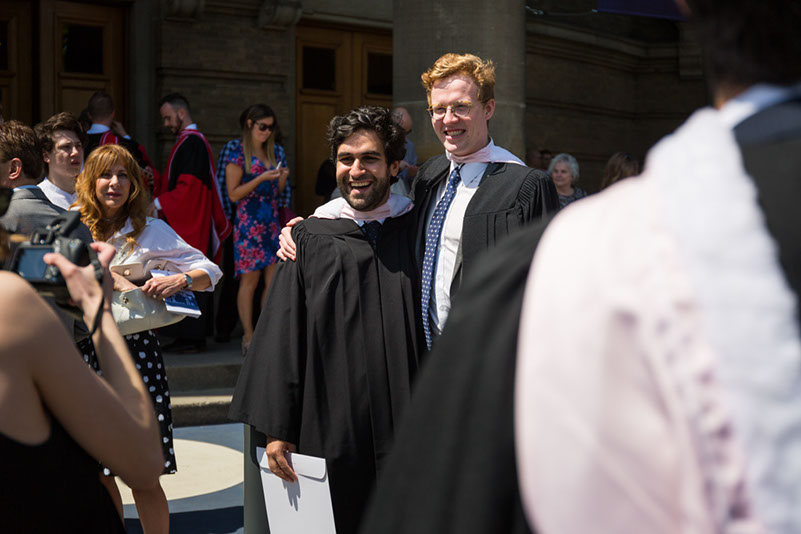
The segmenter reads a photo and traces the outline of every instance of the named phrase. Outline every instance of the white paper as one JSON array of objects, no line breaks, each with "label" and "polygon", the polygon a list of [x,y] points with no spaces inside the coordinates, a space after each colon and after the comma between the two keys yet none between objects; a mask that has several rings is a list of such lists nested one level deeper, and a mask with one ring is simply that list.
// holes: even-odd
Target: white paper
[{"label": "white paper", "polygon": [[[192,291],[184,289],[164,300],[167,310],[174,313],[196,318],[202,316],[196,299]],[[151,270],[150,272],[153,277],[169,276],[175,273],[159,270]]]},{"label": "white paper", "polygon": [[327,469],[325,459],[294,453],[287,453],[288,461],[298,476],[298,481],[289,483],[274,475],[269,469],[264,448],[256,447],[257,457],[259,462],[267,515],[271,534],[336,534]]}]

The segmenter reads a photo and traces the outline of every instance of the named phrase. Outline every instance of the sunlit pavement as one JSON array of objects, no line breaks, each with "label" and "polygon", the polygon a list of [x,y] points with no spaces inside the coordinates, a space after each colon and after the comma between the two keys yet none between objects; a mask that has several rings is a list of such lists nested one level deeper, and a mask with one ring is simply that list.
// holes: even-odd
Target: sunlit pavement
[{"label": "sunlit pavement", "polygon": [[[169,501],[170,515],[170,532],[177,534],[214,534],[243,533],[243,424],[226,424],[178,428],[174,431],[176,461],[178,468],[177,474],[162,476],[161,482]],[[127,529],[129,533],[142,533],[131,491],[117,478],[122,494]]]}]

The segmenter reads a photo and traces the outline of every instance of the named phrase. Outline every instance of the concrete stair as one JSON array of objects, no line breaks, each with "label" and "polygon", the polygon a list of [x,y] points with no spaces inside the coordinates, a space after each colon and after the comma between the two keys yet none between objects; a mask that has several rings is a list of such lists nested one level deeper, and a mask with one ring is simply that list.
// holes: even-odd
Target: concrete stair
[{"label": "concrete stair", "polygon": [[216,343],[209,338],[206,352],[196,354],[175,354],[165,353],[164,357],[170,391],[174,427],[180,427],[228,423],[227,414],[238,375],[243,361],[239,339],[226,343]]}]

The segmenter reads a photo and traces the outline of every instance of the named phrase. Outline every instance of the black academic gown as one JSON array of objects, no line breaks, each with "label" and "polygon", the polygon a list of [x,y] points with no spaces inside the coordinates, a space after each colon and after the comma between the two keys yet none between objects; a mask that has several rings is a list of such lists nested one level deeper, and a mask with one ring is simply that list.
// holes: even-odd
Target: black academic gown
[{"label": "black academic gown", "polygon": [[298,453],[327,458],[337,534],[356,532],[369,495],[381,473],[384,461],[392,442],[394,428],[410,397],[410,390],[423,346],[420,322],[418,273],[412,252],[413,219],[410,215],[386,220],[381,229],[375,253],[354,220],[307,219],[293,228],[293,236],[298,248],[297,261],[279,264],[238,381],[229,416],[257,428],[260,432],[298,445]]},{"label": "black academic gown", "polygon": [[515,233],[478,261],[455,300],[447,326],[427,357],[415,388],[414,397],[396,437],[396,446],[387,463],[383,483],[378,488],[364,521],[361,533],[404,534],[444,534],[529,533],[519,496],[514,445],[513,407],[517,340],[524,288],[533,254],[548,219]]},{"label": "black academic gown", "polygon": [[[115,135],[111,144],[118,144],[126,149],[133,156],[140,168],[144,169],[147,165],[144,157],[140,149],[140,145],[136,141],[124,137],[120,137]],[[85,157],[88,157],[90,153],[100,146],[103,136],[106,132],[101,133],[87,134],[87,144],[85,148]]]},{"label": "black academic gown", "polygon": [[[456,258],[454,274],[449,293],[456,296],[464,277],[468,275],[479,257],[519,229],[539,221],[549,214],[554,213],[559,209],[558,195],[550,177],[542,171],[511,163],[489,163],[479,183],[479,187],[467,206],[464,217],[461,242]],[[416,253],[418,264],[422,270],[427,229],[427,215],[438,200],[437,195],[440,186],[450,174],[450,162],[443,154],[430,159],[420,168],[413,185],[413,198],[419,223],[416,241]]]}]

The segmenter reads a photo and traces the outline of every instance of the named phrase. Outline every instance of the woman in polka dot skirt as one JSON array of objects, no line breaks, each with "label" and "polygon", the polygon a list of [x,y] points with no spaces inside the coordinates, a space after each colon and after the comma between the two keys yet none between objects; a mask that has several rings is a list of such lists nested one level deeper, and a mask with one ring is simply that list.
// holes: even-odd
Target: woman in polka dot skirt
[{"label": "woman in polka dot skirt", "polygon": [[[110,265],[120,273],[112,271],[115,292],[141,288],[146,295],[162,300],[188,287],[195,291],[212,291],[223,272],[200,252],[187,244],[163,221],[146,217],[146,210],[149,201],[139,167],[126,149],[118,145],[105,145],[93,151],[87,159],[76,185],[81,216],[96,240],[110,242],[118,251]],[[169,389],[160,346],[157,338],[151,330],[124,336],[131,354],[152,400],[161,434],[164,457],[164,474],[174,474],[177,468],[173,446],[173,432]],[[132,491],[144,532],[169,532],[169,511],[166,497],[160,485],[156,484],[152,489]],[[105,482],[121,509],[121,500],[113,478]],[[176,273],[168,276],[147,278],[151,270],[161,270]],[[92,364],[90,355],[84,355]]]}]

